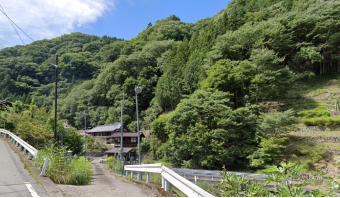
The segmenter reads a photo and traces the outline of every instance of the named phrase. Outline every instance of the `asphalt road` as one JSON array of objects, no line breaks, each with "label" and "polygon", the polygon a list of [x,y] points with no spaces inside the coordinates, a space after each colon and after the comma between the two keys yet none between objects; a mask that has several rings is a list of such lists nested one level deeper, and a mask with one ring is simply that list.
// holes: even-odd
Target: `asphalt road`
[{"label": "asphalt road", "polygon": [[0,138],[0,197],[47,197],[48,195],[46,191],[43,186],[39,184],[34,180],[26,169],[24,169],[24,165],[21,161],[18,155]]}]

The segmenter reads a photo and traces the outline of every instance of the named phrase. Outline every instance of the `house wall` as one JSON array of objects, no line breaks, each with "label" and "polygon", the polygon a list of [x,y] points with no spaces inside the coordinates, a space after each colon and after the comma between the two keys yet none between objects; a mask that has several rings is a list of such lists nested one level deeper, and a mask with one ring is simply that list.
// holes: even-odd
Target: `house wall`
[{"label": "house wall", "polygon": [[[137,141],[135,142],[131,142],[131,137],[123,137],[123,147],[137,147],[138,143]],[[119,138],[115,138],[113,141],[116,146],[120,146],[120,136]]]}]

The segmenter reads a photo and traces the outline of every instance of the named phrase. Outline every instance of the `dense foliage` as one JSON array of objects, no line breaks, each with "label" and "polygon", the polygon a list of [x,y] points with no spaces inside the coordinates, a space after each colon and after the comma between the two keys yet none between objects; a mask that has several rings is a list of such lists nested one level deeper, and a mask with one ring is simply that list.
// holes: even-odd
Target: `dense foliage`
[{"label": "dense foliage", "polygon": [[[236,176],[236,174],[226,172],[225,169],[219,173],[225,178],[219,184],[222,189],[222,196],[227,197],[334,197],[338,196],[337,191],[338,191],[338,187],[332,189],[329,192],[316,189],[309,191],[301,188],[308,185],[308,183],[293,184],[291,180],[293,178],[299,176],[302,170],[302,166],[297,165],[292,163],[281,162],[279,166],[272,166],[262,171],[269,176],[262,183],[255,180],[248,180],[246,175]],[[263,188],[270,183],[275,183],[275,187],[270,190]]]},{"label": "dense foliage", "polygon": [[[136,37],[130,40],[119,39],[105,36],[101,37],[75,33],[48,40],[37,41],[25,46],[18,46],[2,49],[0,55],[0,99],[20,100],[23,105],[30,105],[33,97],[35,106],[45,108],[45,112],[53,113],[52,107],[54,99],[54,67],[49,63],[54,61],[54,54],[59,55],[58,99],[58,111],[61,119],[66,119],[69,124],[78,128],[84,128],[84,109],[87,113],[87,127],[120,122],[120,107],[125,89],[124,114],[124,124],[136,131],[136,109],[135,86],[143,87],[143,91],[138,97],[139,109],[142,121],[142,128],[151,129],[156,138],[145,148],[149,148],[155,158],[163,158],[176,164],[192,167],[218,168],[222,165],[232,166],[241,164],[248,165],[250,161],[268,154],[269,145],[277,145],[276,150],[261,166],[277,160],[275,155],[285,149],[283,137],[264,136],[263,131],[270,130],[276,133],[274,128],[260,126],[259,123],[267,118],[259,116],[261,109],[257,106],[259,101],[281,97],[285,95],[295,81],[316,74],[338,73],[340,65],[339,35],[340,2],[336,0],[233,0],[228,6],[211,18],[203,19],[193,24],[181,22],[179,17],[174,15],[151,24]],[[22,130],[42,131],[33,121],[23,122],[7,117],[7,123],[28,139],[30,134]],[[324,122],[332,124],[338,120],[328,120]],[[37,145],[44,144],[37,136]],[[320,122],[316,120],[308,120],[316,123]],[[262,149],[253,155],[258,148]],[[272,115],[274,120],[279,118]]]}]

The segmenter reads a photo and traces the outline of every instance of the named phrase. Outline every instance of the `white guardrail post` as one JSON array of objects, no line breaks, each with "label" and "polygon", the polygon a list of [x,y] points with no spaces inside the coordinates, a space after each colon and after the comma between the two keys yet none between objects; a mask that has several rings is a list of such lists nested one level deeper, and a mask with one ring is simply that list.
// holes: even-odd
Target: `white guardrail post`
[{"label": "white guardrail post", "polygon": [[43,176],[45,176],[45,173],[49,159],[47,156],[45,159],[44,157],[44,162],[42,170],[40,175]]},{"label": "white guardrail post", "polygon": [[38,150],[36,149],[35,148],[12,133],[6,130],[2,129],[0,129],[0,134],[8,138],[18,147],[19,147],[19,150],[23,149],[23,154],[29,153],[28,154],[28,158],[31,159],[32,157],[36,157],[38,154]]},{"label": "white guardrail post", "polygon": [[142,165],[125,165],[124,168],[125,171],[136,172],[140,172],[138,173],[144,172],[148,173],[147,180],[148,183],[150,178],[149,173],[157,173],[161,174],[162,178],[162,187],[165,191],[169,191],[170,183],[186,195],[190,197],[214,197],[214,196],[204,190],[186,179],[168,168],[159,164],[146,164]]}]

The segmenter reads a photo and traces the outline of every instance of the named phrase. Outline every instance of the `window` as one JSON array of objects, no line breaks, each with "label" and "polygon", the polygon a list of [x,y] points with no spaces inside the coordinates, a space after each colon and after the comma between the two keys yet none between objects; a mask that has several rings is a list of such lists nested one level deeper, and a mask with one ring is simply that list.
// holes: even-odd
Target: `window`
[{"label": "window", "polygon": [[137,138],[136,137],[132,137],[131,140],[132,144],[133,143],[137,142]]},{"label": "window", "polygon": [[120,142],[121,138],[115,138],[116,140],[116,142]]}]

